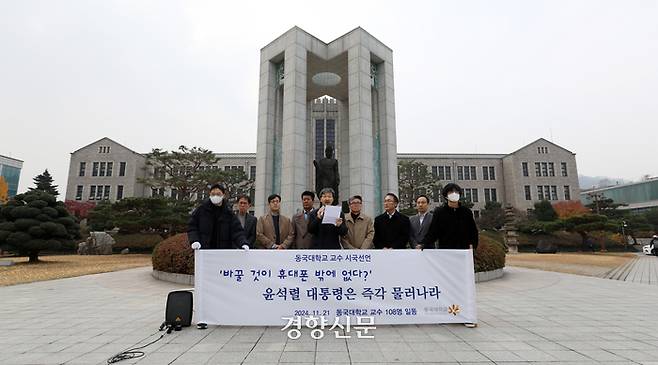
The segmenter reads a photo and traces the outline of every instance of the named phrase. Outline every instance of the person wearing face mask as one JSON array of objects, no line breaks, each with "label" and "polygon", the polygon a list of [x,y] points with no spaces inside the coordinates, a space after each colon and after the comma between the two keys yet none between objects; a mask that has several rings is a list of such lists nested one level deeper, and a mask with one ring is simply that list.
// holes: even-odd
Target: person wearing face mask
[{"label": "person wearing face mask", "polygon": [[192,212],[188,227],[188,239],[193,249],[238,249],[249,250],[250,247],[245,235],[245,232],[241,223],[228,206],[227,200],[225,196],[226,189],[224,185],[220,184],[213,184],[210,188],[209,198],[205,200]]},{"label": "person wearing face mask", "polygon": [[449,183],[443,188],[442,193],[443,196],[448,202],[434,210],[431,224],[427,233],[420,243],[424,247],[432,247],[438,239],[437,249],[472,249],[474,253],[478,244],[478,230],[472,212],[469,208],[462,206],[459,202],[462,190],[457,184]]}]

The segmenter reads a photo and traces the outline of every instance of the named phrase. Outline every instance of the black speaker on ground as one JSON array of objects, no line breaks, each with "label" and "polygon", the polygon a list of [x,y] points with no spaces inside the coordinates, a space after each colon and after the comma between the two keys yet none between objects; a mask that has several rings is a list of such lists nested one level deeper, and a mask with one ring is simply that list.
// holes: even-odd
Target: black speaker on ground
[{"label": "black speaker on ground", "polygon": [[191,325],[193,306],[193,295],[191,291],[186,291],[182,290],[180,291],[173,291],[168,294],[167,298],[165,318],[165,324],[176,327],[187,327]]}]

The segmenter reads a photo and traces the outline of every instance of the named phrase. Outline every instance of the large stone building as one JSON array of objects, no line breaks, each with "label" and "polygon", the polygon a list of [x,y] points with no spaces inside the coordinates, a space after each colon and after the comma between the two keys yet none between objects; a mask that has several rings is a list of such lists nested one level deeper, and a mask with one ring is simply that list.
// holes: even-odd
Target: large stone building
[{"label": "large stone building", "polygon": [[146,177],[146,159],[144,155],[136,152],[108,138],[103,138],[71,153],[66,194],[66,200],[91,201],[109,200],[114,201],[127,197],[137,197],[150,196],[150,193],[138,179]]},{"label": "large stone building", "polygon": [[[419,154],[401,153],[396,156],[398,161],[404,160],[422,162],[441,184],[455,182],[464,188],[465,197],[474,203],[473,210],[477,216],[488,200],[492,200],[511,205],[520,210],[531,209],[536,201],[579,200],[580,192],[575,154],[544,139],[539,139],[509,154]],[[138,153],[108,138],[104,138],[72,153],[66,195],[66,200],[90,201],[105,200],[115,201],[124,197],[147,197],[155,195],[171,196],[171,191],[152,191],[138,181],[153,171],[146,168],[145,154]],[[244,170],[248,178],[258,179],[255,153],[218,153],[220,161],[210,168]],[[359,191],[349,191],[349,194],[363,194]]]}]

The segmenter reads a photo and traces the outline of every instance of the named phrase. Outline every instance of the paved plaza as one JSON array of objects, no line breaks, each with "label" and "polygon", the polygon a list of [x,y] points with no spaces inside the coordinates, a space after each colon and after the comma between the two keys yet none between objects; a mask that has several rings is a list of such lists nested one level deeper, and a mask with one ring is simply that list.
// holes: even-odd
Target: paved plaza
[{"label": "paved plaza", "polygon": [[[298,340],[289,340],[278,327],[211,327],[205,331],[189,328],[171,334],[146,349],[144,358],[123,361],[118,364],[264,364],[275,363],[338,364],[361,363],[542,364],[658,364],[658,290],[655,285],[506,267],[503,279],[477,284],[479,327],[471,330],[460,325],[428,325],[382,326],[375,329],[375,340],[338,339],[328,336],[316,342],[306,333]],[[166,293],[184,286],[157,281],[150,276],[150,267],[124,271],[0,288],[0,364],[102,364],[115,353],[139,344],[144,344],[158,337],[157,329],[163,319]]]},{"label": "paved plaza", "polygon": [[615,280],[619,280],[647,284],[654,285],[658,285],[658,259],[653,256],[648,256],[642,253],[638,253],[637,257],[630,261],[626,264],[621,266],[602,275],[602,277]]}]

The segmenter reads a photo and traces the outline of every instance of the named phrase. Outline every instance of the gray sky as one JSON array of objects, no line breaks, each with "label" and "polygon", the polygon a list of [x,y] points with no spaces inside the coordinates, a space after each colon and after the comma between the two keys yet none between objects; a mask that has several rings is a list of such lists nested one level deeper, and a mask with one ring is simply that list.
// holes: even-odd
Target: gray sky
[{"label": "gray sky", "polygon": [[63,193],[67,177],[70,152],[105,136],[143,153],[154,147],[175,148],[180,144],[202,146],[217,152],[256,152],[259,49],[296,24],[327,43],[359,25],[394,50],[398,152],[451,152],[508,153],[542,136],[577,153],[579,173],[637,180],[644,174],[658,175],[658,47],[658,1],[375,1],[344,1],[322,2],[297,1],[257,2],[127,1],[4,1],[0,4],[0,154],[25,160],[19,192],[32,185],[32,178],[48,167]]}]

